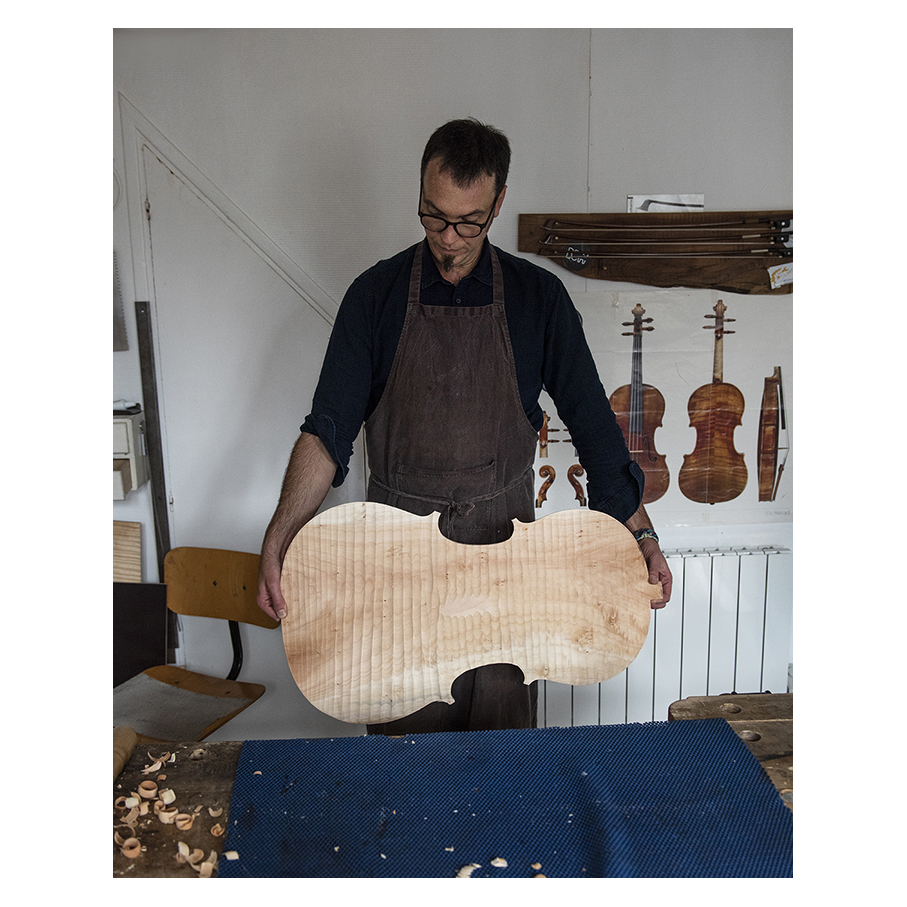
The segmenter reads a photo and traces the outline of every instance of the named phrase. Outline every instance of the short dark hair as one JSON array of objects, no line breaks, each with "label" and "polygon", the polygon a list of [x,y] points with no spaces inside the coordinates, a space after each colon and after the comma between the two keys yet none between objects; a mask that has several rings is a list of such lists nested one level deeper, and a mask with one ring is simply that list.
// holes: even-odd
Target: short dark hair
[{"label": "short dark hair", "polygon": [[487,175],[494,177],[496,195],[500,193],[506,183],[511,155],[510,144],[505,134],[492,126],[484,124],[473,118],[453,120],[438,128],[430,137],[425,147],[421,163],[421,177],[423,181],[428,162],[434,158],[440,158],[441,172],[448,172],[457,185],[464,187]]}]

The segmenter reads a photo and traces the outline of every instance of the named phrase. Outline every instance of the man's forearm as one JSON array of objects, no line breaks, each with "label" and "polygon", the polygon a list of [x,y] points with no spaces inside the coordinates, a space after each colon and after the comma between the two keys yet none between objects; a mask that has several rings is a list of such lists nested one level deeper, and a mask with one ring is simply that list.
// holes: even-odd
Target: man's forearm
[{"label": "man's forearm", "polygon": [[262,555],[274,557],[282,564],[286,551],[298,531],[314,516],[330,489],[337,467],[321,440],[315,435],[303,431],[294,446],[285,475],[277,507],[266,532],[262,548]]},{"label": "man's forearm", "polygon": [[652,529],[654,528],[643,504],[641,502],[638,509],[624,524],[631,532],[635,532],[641,529]]}]

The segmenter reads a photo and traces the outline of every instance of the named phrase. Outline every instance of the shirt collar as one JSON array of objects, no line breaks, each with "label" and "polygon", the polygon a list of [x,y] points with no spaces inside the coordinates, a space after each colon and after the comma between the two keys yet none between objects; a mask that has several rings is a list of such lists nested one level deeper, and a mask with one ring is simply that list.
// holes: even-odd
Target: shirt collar
[{"label": "shirt collar", "polygon": [[[474,278],[488,286],[493,286],[493,275],[489,239],[485,237],[479,259],[471,272],[464,279]],[[426,241],[422,246],[423,261],[421,287],[426,288],[437,282],[450,283],[442,277]]]}]

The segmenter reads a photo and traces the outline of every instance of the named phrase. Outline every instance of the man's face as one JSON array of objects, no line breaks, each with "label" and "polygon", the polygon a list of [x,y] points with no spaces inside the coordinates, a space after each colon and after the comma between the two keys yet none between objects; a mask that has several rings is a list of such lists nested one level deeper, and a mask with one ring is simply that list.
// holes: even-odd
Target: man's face
[{"label": "man's face", "polygon": [[[438,158],[433,158],[427,165],[423,182],[421,208],[422,213],[436,215],[453,223],[464,221],[478,224],[489,223],[478,236],[470,238],[459,235],[451,224],[440,232],[426,230],[426,238],[430,249],[443,275],[449,279],[457,280],[470,272],[478,260],[483,242],[493,219],[499,213],[505,192],[503,188],[495,204],[494,177],[486,176],[465,188],[456,185],[447,173],[441,173]],[[493,208],[493,217],[489,220]]]}]

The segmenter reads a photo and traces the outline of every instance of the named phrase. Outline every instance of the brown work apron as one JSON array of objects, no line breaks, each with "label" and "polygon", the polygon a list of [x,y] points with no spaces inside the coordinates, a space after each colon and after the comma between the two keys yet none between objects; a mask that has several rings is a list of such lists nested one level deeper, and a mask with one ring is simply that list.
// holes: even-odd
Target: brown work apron
[{"label": "brown work apron", "polygon": [[[369,471],[368,500],[390,505],[421,516],[439,511],[439,530],[454,542],[489,545],[510,538],[514,518],[526,523],[534,519],[534,458],[538,436],[526,416],[520,398],[504,307],[503,284],[498,256],[492,247],[493,303],[485,306],[430,306],[420,304],[423,242],[416,250],[410,278],[407,312],[391,371],[381,399],[366,424],[366,442]],[[524,685],[522,670],[511,664],[481,666],[458,677],[452,688],[455,704],[436,702],[403,719],[368,727],[369,733],[395,734],[536,727],[537,684]]]}]

